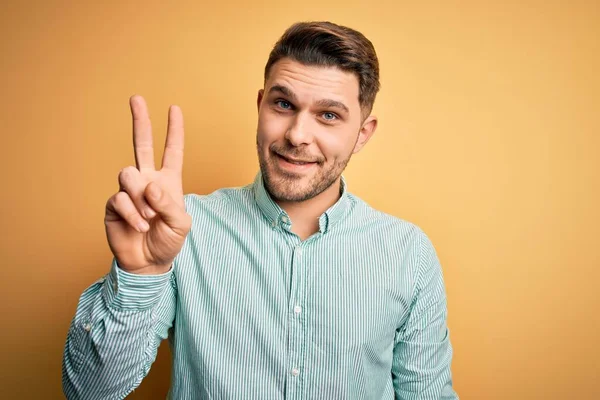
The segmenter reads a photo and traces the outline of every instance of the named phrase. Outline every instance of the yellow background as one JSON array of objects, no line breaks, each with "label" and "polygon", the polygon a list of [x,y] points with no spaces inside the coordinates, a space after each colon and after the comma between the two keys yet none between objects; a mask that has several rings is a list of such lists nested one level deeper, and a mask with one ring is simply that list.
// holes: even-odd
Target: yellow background
[{"label": "yellow background", "polygon": [[[356,28],[372,40],[380,58],[382,88],[374,108],[381,121],[375,137],[350,164],[346,173],[350,189],[375,207],[420,225],[434,241],[443,265],[449,301],[449,324],[455,352],[453,367],[455,386],[462,399],[590,399],[599,398],[599,319],[600,152],[600,7],[598,2],[320,1],[294,2],[154,2],[9,2],[1,7],[0,113],[2,138],[1,259],[3,263],[0,296],[2,323],[0,397],[10,399],[61,399],[61,358],[67,330],[81,292],[109,269],[111,255],[105,240],[103,220],[105,202],[117,189],[118,170],[133,163],[128,97],[136,92],[146,97],[153,119],[156,143],[163,145],[168,104],[180,104],[186,120],[185,192],[207,193],[220,187],[250,183],[258,169],[255,151],[256,99],[268,53],[283,30],[296,20],[330,20]],[[165,342],[149,376],[131,398],[163,399],[169,384],[169,353]]]}]

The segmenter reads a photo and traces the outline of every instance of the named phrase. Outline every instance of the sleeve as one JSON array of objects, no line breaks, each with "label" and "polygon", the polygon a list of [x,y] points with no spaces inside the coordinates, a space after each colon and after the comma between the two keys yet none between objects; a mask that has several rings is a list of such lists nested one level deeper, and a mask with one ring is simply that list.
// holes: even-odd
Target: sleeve
[{"label": "sleeve", "polygon": [[449,331],[447,327],[447,311],[446,294],[441,267],[432,243],[424,233],[420,231],[418,266],[418,272],[409,315],[406,321],[396,332],[393,354],[392,375],[396,399],[410,400],[414,399],[449,400],[459,398],[452,387],[451,363],[453,352],[449,337]]},{"label": "sleeve", "polygon": [[63,356],[62,375],[63,390],[67,399],[123,399],[143,381],[156,357],[158,347],[161,341],[166,338],[175,318],[176,296],[177,291],[173,269],[161,275],[140,275],[127,273],[118,267],[117,263],[114,259],[110,273],[87,288],[80,298],[75,316],[69,330]]}]

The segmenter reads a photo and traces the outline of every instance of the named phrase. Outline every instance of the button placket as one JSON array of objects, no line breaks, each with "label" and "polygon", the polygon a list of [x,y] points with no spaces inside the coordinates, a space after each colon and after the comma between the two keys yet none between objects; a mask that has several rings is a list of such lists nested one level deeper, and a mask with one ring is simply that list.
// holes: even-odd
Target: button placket
[{"label": "button placket", "polygon": [[291,249],[292,279],[292,289],[290,293],[289,304],[289,345],[288,372],[290,381],[289,388],[289,398],[300,398],[302,391],[302,377],[304,348],[304,319],[302,316],[306,279],[306,269],[302,259],[302,243],[296,242]]}]

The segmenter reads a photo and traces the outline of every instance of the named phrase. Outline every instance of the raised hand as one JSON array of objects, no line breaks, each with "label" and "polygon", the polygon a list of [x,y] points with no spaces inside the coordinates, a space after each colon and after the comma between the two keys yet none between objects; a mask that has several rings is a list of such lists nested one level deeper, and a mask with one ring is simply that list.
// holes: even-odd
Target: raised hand
[{"label": "raised hand", "polygon": [[133,121],[133,138],[136,167],[130,166],[120,171],[118,178],[120,191],[110,197],[106,205],[105,224],[108,243],[120,267],[128,272],[140,274],[158,274],[168,271],[174,259],[181,249],[191,226],[191,216],[186,213],[183,194],[182,178],[184,141],[183,118],[181,110],[178,106],[170,106],[166,142],[160,171],[155,169],[152,130],[146,103],[141,96],[131,96],[130,103]]}]

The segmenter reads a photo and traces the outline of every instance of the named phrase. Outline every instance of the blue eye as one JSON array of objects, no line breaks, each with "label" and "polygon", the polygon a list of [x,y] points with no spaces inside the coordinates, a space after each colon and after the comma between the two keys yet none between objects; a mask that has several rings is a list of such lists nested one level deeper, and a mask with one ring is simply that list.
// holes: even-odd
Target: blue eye
[{"label": "blue eye", "polygon": [[329,112],[325,112],[323,115],[324,119],[329,121],[333,121],[333,120],[337,119],[337,115],[333,113]]},{"label": "blue eye", "polygon": [[283,109],[291,109],[292,107],[292,105],[288,102],[284,100],[277,100],[276,103],[277,104]]}]

